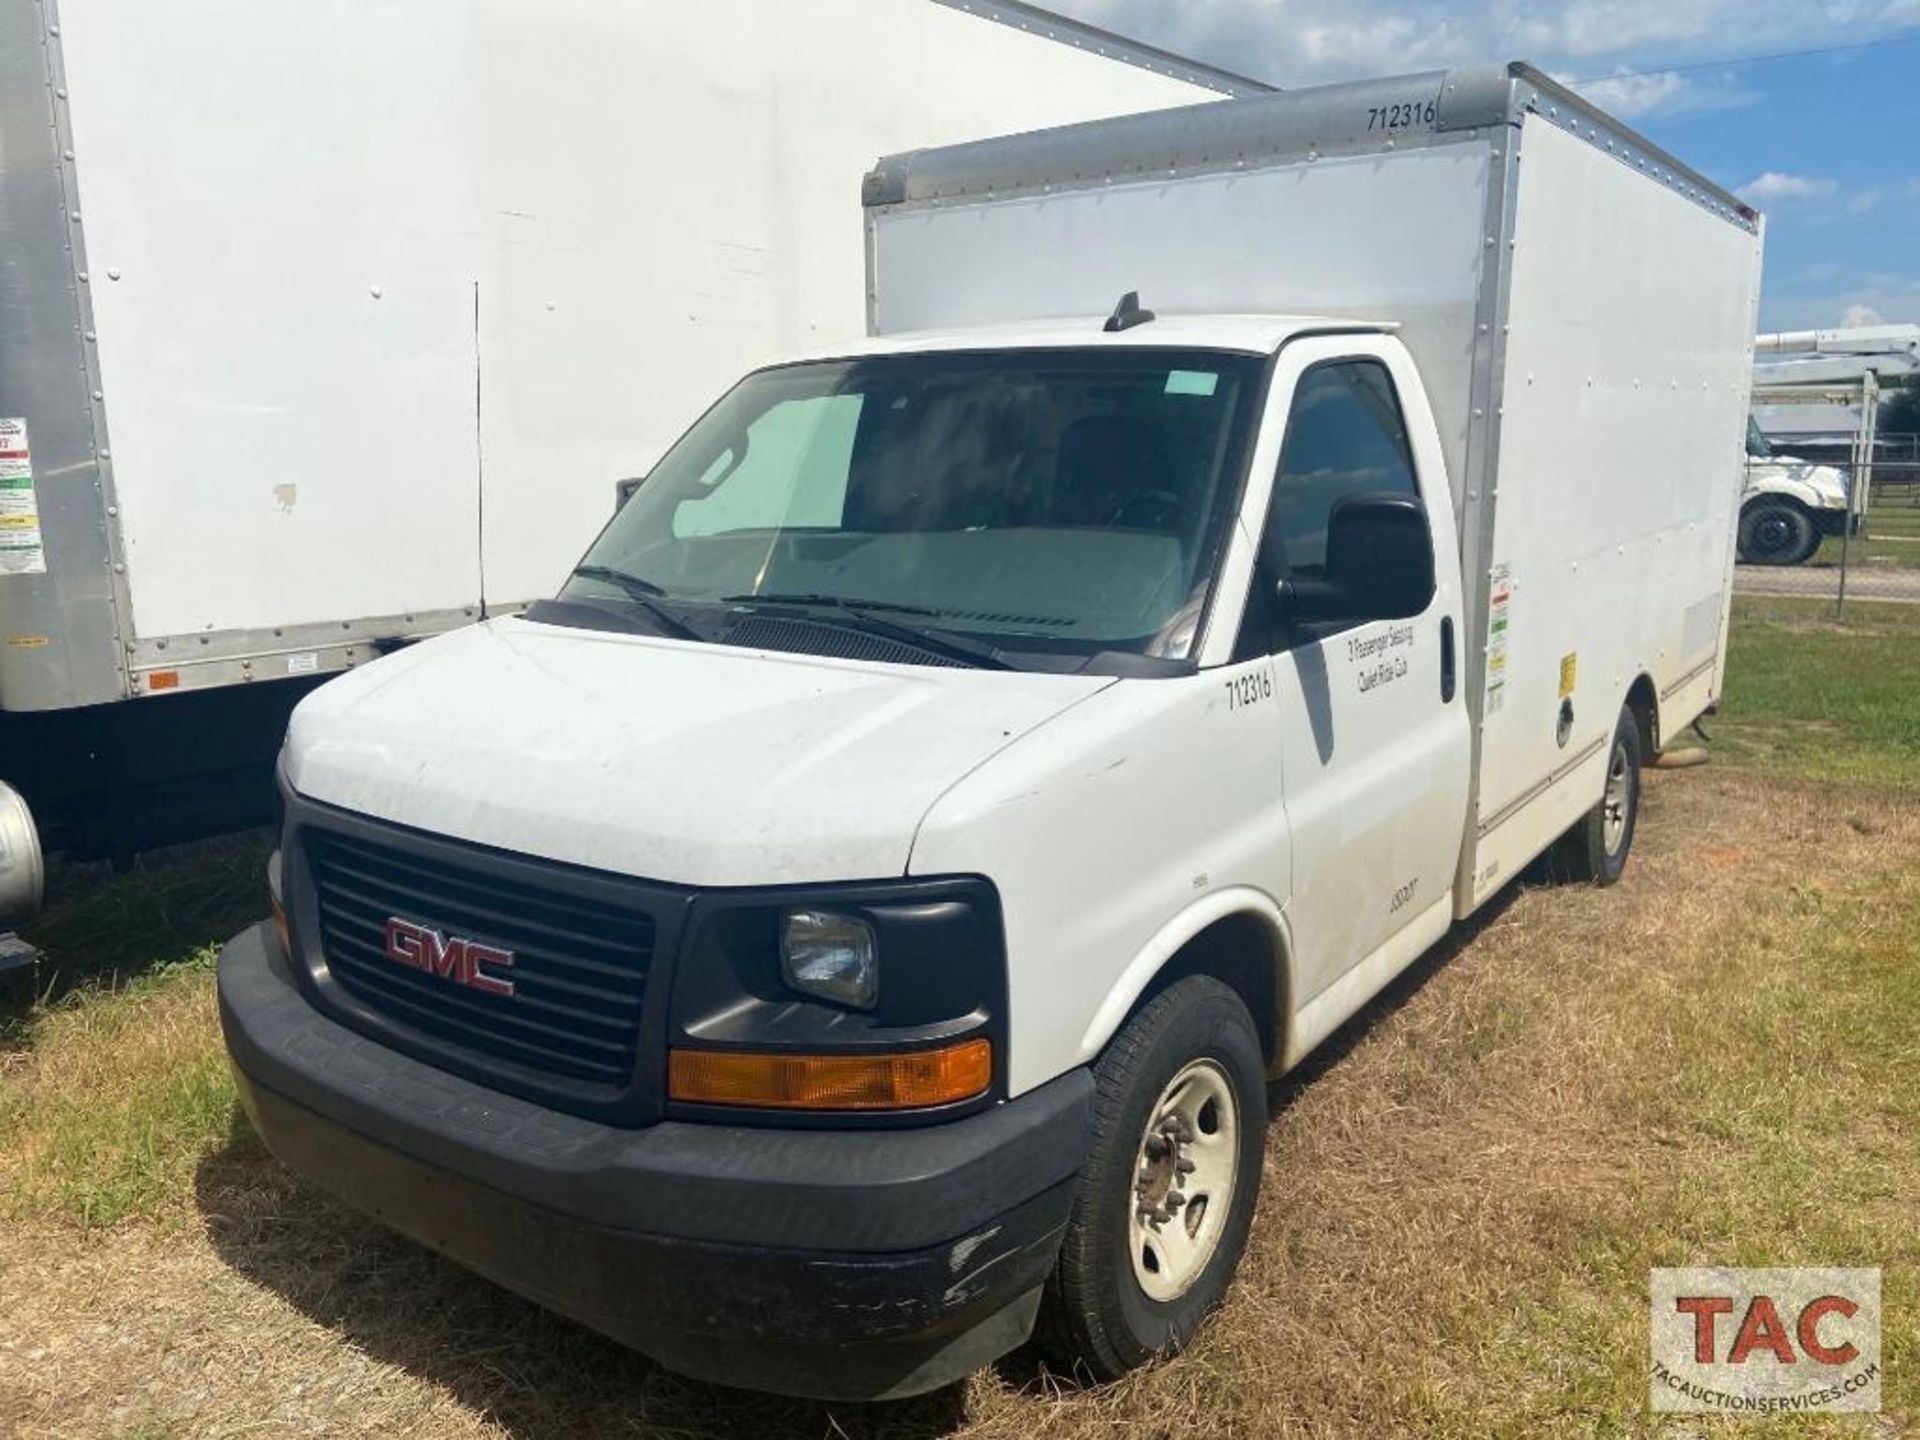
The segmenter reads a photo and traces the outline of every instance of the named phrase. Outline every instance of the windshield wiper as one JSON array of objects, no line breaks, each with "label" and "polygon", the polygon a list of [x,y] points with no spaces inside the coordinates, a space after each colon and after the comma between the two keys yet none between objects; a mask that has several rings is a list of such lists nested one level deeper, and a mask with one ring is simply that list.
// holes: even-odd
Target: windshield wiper
[{"label": "windshield wiper", "polygon": [[922,616],[938,616],[939,610],[902,603],[861,599],[821,593],[773,593],[723,596],[723,604],[830,608],[840,613],[830,622],[858,629],[980,668],[1016,669],[995,647],[962,639],[947,633],[887,620],[871,612],[881,611]]},{"label": "windshield wiper", "polygon": [[613,567],[596,564],[583,564],[572,569],[571,576],[612,584],[623,590],[629,599],[646,611],[671,635],[682,639],[705,640],[704,636],[658,601],[669,593],[665,589],[641,577]]},{"label": "windshield wiper", "polygon": [[824,606],[861,611],[881,611],[929,617],[937,616],[942,612],[932,608],[897,602],[866,599],[814,592],[759,592],[722,597],[723,603],[744,604],[759,602],[771,604]]}]

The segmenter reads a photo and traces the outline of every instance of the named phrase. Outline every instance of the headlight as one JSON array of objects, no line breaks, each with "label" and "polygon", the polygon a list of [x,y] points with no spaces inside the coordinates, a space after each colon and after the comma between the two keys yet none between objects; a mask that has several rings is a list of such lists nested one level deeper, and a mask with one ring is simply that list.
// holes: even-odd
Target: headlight
[{"label": "headlight", "polygon": [[991,1103],[1006,1052],[1006,942],[997,893],[982,876],[941,876],[798,887],[717,889],[698,895],[689,907],[687,929],[672,949],[665,1096],[674,1107],[817,1111],[840,1114],[921,1111]]},{"label": "headlight", "polygon": [[782,977],[793,989],[855,1009],[868,1010],[874,1007],[879,993],[879,961],[874,927],[860,917],[832,911],[803,909],[787,911],[783,916],[780,947]]}]

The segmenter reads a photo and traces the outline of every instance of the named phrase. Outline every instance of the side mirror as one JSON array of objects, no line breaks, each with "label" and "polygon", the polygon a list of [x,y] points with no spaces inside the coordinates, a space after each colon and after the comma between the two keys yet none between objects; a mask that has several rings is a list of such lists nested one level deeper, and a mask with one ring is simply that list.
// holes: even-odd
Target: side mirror
[{"label": "side mirror", "polygon": [[1408,618],[1424,612],[1436,587],[1430,527],[1421,500],[1398,492],[1349,496],[1337,501],[1330,512],[1323,577],[1289,579],[1279,585],[1284,612],[1288,623],[1351,623]]},{"label": "side mirror", "polygon": [[626,505],[644,482],[644,477],[635,477],[617,480],[615,484],[616,501],[615,508],[616,513]]}]

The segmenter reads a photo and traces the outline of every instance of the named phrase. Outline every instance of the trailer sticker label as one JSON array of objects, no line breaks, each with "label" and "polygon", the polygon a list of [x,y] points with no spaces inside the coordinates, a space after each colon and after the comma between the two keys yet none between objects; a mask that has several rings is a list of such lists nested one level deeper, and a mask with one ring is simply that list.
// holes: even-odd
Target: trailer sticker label
[{"label": "trailer sticker label", "polygon": [[1574,692],[1577,682],[1577,651],[1568,653],[1561,658],[1559,668],[1559,684],[1558,697],[1563,700],[1569,698]]},{"label": "trailer sticker label", "polygon": [[1487,683],[1484,714],[1491,715],[1499,712],[1504,705],[1508,651],[1509,610],[1513,589],[1510,564],[1502,563],[1492,567],[1489,573],[1490,604],[1487,649]]},{"label": "trailer sticker label", "polygon": [[44,548],[38,512],[27,425],[24,417],[0,417],[0,575],[46,573]]},{"label": "trailer sticker label", "polygon": [[318,668],[318,652],[303,652],[287,656],[286,664],[287,673],[294,674],[315,672]]},{"label": "trailer sticker label", "polygon": [[1168,375],[1163,392],[1169,395],[1191,395],[1209,398],[1216,394],[1219,377],[1217,373],[1185,370],[1171,370]]}]

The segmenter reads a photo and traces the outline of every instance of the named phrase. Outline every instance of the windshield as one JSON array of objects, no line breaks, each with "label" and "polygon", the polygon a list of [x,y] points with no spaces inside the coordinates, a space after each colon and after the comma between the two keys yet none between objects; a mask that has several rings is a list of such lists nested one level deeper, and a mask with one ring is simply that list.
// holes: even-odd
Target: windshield
[{"label": "windshield", "polygon": [[1755,418],[1750,415],[1747,433],[1746,449],[1749,456],[1755,458],[1768,458],[1773,453],[1769,442],[1760,428]]},{"label": "windshield", "polygon": [[[746,377],[667,454],[595,543],[561,598],[687,619],[712,606],[735,614],[773,608],[838,625],[911,623],[921,634],[960,638],[1001,658],[1122,651],[1181,660],[1189,652],[1238,485],[1263,360],[1234,353],[1110,349],[911,354],[777,368]],[[724,629],[707,628],[701,637],[726,641]]]}]

